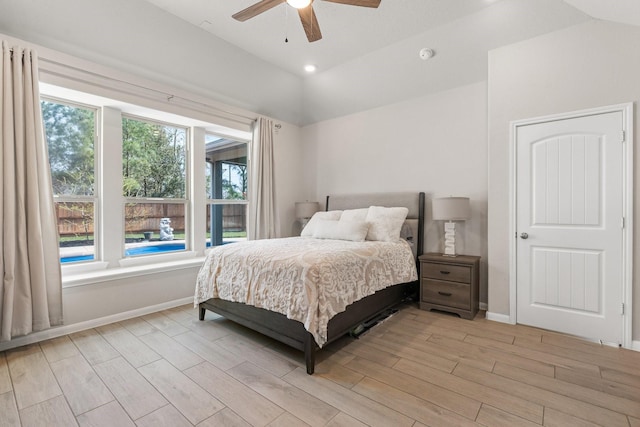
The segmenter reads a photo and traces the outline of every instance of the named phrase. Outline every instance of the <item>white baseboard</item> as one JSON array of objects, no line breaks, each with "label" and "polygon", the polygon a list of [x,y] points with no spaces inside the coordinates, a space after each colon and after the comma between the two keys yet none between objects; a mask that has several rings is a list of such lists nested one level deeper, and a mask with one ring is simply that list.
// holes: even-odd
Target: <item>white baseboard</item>
[{"label": "white baseboard", "polygon": [[633,343],[632,344],[631,349],[636,351],[640,351],[640,341],[635,340],[631,342]]},{"label": "white baseboard", "polygon": [[56,327],[15,338],[10,341],[0,343],[0,351],[6,350],[35,343],[77,332],[141,316],[175,307],[193,302],[193,297],[191,296],[175,300],[133,310],[73,324]]},{"label": "white baseboard", "polygon": [[496,313],[489,312],[487,311],[486,315],[486,319],[502,323],[512,324],[511,323],[509,315],[507,315]]}]

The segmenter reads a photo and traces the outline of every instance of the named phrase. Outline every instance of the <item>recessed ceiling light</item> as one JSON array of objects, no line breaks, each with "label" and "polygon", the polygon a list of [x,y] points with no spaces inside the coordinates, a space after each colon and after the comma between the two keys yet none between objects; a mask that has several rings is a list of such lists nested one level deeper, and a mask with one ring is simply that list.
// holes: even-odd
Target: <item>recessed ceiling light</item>
[{"label": "recessed ceiling light", "polygon": [[304,66],[304,70],[309,73],[312,73],[316,71],[316,66],[312,64],[309,64]]}]

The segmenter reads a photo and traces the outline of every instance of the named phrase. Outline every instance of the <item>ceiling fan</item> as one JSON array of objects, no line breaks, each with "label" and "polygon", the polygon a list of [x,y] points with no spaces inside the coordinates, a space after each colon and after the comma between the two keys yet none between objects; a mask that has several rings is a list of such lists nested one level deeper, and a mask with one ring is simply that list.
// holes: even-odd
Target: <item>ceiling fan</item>
[{"label": "ceiling fan", "polygon": [[[298,13],[309,42],[313,42],[321,39],[322,35],[312,6],[313,0],[262,0],[231,16],[237,20],[243,22],[260,14],[282,3],[287,3],[298,10]],[[330,2],[363,7],[377,8],[382,0],[323,0]]]}]

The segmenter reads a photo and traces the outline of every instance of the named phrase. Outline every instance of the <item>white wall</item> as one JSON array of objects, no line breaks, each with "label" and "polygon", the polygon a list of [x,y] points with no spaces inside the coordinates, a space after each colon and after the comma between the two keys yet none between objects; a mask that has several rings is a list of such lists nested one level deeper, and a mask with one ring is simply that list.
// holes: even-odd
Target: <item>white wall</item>
[{"label": "white wall", "polygon": [[[489,197],[488,237],[489,241],[489,311],[498,314],[509,315],[509,232],[509,122],[516,120],[629,102],[640,99],[640,56],[637,52],[640,41],[640,28],[600,21],[593,21],[492,51],[489,55]],[[635,284],[633,318],[633,340],[640,340],[640,292]],[[637,275],[640,259],[637,241],[640,210],[636,199],[634,203],[635,212],[634,255],[634,269]],[[635,136],[632,144],[637,144],[640,121],[636,110],[634,120]],[[634,171],[634,186],[636,194],[640,194],[639,174]],[[638,165],[637,154],[635,158],[636,170]]]},{"label": "white wall", "polygon": [[280,232],[282,237],[298,235],[300,231],[295,216],[295,202],[307,200],[307,190],[302,179],[306,165],[300,160],[303,156],[303,147],[300,142],[301,134],[301,129],[296,126],[281,122],[282,127],[274,131],[275,163],[276,198],[278,205],[280,221]]},{"label": "white wall", "polygon": [[192,297],[195,289],[195,283],[198,266],[159,273],[143,275],[122,279],[103,281],[97,281],[93,284],[63,288],[64,327],[72,327],[79,324],[86,323],[99,319],[121,314]]},{"label": "white wall", "polygon": [[425,251],[442,251],[443,224],[431,221],[430,198],[454,195],[471,197],[472,219],[457,228],[459,253],[483,256],[480,300],[486,303],[486,258],[487,162],[486,123],[487,109],[486,84],[482,82],[322,122],[303,128],[305,171],[305,186],[315,189],[314,200],[324,203],[326,194],[344,194],[360,192],[401,191],[424,191],[427,196],[427,217],[425,227]]}]

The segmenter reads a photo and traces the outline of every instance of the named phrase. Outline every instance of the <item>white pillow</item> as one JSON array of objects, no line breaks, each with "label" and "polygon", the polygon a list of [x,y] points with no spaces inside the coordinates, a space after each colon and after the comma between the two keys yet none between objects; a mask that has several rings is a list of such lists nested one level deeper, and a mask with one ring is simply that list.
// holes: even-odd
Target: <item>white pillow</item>
[{"label": "white pillow", "polygon": [[383,241],[397,241],[400,237],[400,231],[408,213],[408,208],[404,207],[391,207],[391,208],[375,206],[370,206],[365,221],[369,223],[369,228],[366,240]]},{"label": "white pillow", "polygon": [[326,211],[316,212],[309,221],[306,225],[301,232],[301,236],[312,237],[316,226],[317,222],[321,220],[328,220],[337,221],[340,219],[342,212],[341,210],[334,210],[330,211]]},{"label": "white pillow", "polygon": [[319,220],[316,225],[313,235],[314,238],[323,239],[345,240],[361,242],[365,241],[369,226],[365,221],[345,221],[341,219],[339,221],[331,220]]},{"label": "white pillow", "polygon": [[366,221],[366,218],[369,208],[362,208],[358,209],[354,209],[344,210],[340,219],[341,221],[345,220],[346,221],[362,221],[362,222]]}]

